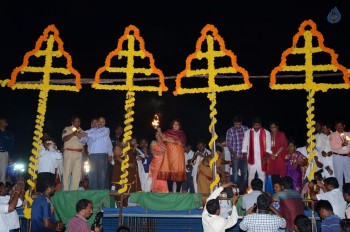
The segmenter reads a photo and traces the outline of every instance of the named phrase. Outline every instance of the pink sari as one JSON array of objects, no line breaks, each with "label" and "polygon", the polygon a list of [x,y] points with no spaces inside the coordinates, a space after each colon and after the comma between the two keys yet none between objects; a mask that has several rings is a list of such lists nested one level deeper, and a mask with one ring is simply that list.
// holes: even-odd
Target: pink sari
[{"label": "pink sari", "polygon": [[152,192],[162,192],[167,193],[168,191],[167,181],[163,180],[159,180],[157,179],[158,173],[164,157],[165,153],[165,146],[163,143],[159,143],[156,141],[152,141],[150,147],[151,147],[151,151],[153,156],[149,167],[149,177],[152,178],[152,182],[151,189]]}]

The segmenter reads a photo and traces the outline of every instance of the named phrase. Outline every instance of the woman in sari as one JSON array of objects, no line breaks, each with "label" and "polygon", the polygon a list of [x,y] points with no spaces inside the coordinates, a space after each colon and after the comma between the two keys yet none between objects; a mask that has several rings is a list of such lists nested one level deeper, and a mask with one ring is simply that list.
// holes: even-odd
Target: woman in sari
[{"label": "woman in sari", "polygon": [[156,140],[153,140],[150,145],[152,156],[153,154],[152,159],[149,168],[149,176],[152,180],[151,191],[154,192],[162,192],[166,193],[170,192],[168,190],[167,181],[157,179],[158,173],[165,154],[166,148],[164,143],[162,142],[160,133],[158,131],[156,134]]},{"label": "woman in sari", "polygon": [[265,190],[266,191],[272,194],[274,193],[273,188],[274,183],[286,175],[286,171],[285,158],[287,154],[287,148],[288,142],[286,138],[285,133],[279,130],[279,123],[275,121],[270,123],[271,149],[272,153],[267,159],[267,179],[266,183]]},{"label": "woman in sari", "polygon": [[301,192],[302,188],[303,175],[302,170],[303,167],[307,167],[308,163],[308,161],[306,157],[302,155],[299,151],[296,150],[296,146],[295,142],[291,139],[288,143],[288,153],[285,159],[286,159],[286,176],[290,176],[292,178],[293,182],[293,189],[297,190],[297,191]]},{"label": "woman in sari", "polygon": [[272,122],[271,124],[270,122],[271,140],[271,146],[272,154],[268,157],[267,162],[267,174],[272,176],[277,174],[278,178],[279,179],[285,176],[286,172],[285,162],[285,158],[287,154],[287,148],[288,142],[286,138],[285,133],[279,130],[279,126],[278,122]]},{"label": "woman in sari", "polygon": [[162,140],[166,146],[166,150],[165,155],[158,174],[157,178],[161,180],[168,180],[168,186],[169,192],[173,192],[172,190],[173,182],[176,182],[177,186],[176,188],[176,192],[180,192],[181,186],[182,181],[186,181],[185,161],[184,150],[184,146],[186,143],[186,134],[182,131],[180,122],[177,118],[171,122],[171,128],[162,133],[160,128],[157,129],[161,134]]},{"label": "woman in sari", "polygon": [[[211,168],[210,167],[210,162],[213,157],[212,155],[208,155],[210,156],[205,156],[198,166],[197,179],[197,183],[198,193],[210,193],[210,186],[213,181],[213,172]],[[221,156],[222,152],[222,148],[221,147],[217,147],[217,151],[216,156],[218,156],[218,160],[216,162],[216,170],[217,174],[222,175],[226,177],[230,175],[228,172],[223,171],[220,167],[220,166],[222,162]]]}]

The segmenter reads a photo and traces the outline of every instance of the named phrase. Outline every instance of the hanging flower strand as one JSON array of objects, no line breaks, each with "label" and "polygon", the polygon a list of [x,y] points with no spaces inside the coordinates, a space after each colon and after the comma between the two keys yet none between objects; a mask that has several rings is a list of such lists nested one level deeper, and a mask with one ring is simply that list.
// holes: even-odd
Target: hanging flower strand
[{"label": "hanging flower strand", "polygon": [[[13,89],[21,89],[40,90],[38,103],[37,114],[35,122],[35,130],[34,130],[32,155],[29,159],[28,172],[31,178],[27,181],[29,188],[25,194],[25,199],[29,202],[25,205],[24,212],[25,218],[30,219],[31,217],[31,207],[33,200],[31,195],[32,191],[35,187],[37,176],[39,152],[45,119],[48,94],[49,90],[64,91],[77,91],[81,88],[80,79],[80,75],[72,66],[72,60],[70,55],[64,50],[62,41],[59,36],[59,32],[54,25],[49,25],[44,31],[43,35],[39,37],[33,50],[25,54],[22,65],[14,69],[11,75],[11,80],[7,81],[7,85]],[[66,76],[70,75],[75,76],[74,85],[64,85],[50,84],[50,79],[52,74],[58,74]],[[18,78],[19,73],[24,75],[29,73],[34,73],[43,77],[41,82],[32,84],[22,83]],[[40,57],[44,57],[45,62],[43,66],[30,66],[29,61],[31,59],[39,58]],[[53,66],[54,59],[64,57],[67,63],[65,67],[57,67]],[[57,43],[57,50],[54,48]]]},{"label": "hanging flower strand", "polygon": [[[138,28],[130,24],[125,30],[123,36],[119,38],[117,47],[114,51],[110,52],[105,61],[105,65],[97,70],[94,83],[92,85],[93,88],[103,90],[118,90],[127,91],[125,103],[125,117],[124,126],[125,124],[123,142],[127,145],[123,149],[121,168],[122,173],[119,182],[114,184],[119,184],[122,186],[118,191],[118,193],[125,193],[130,185],[128,178],[129,157],[127,152],[131,149],[130,144],[132,137],[132,123],[134,120],[133,116],[134,114],[133,108],[135,104],[135,91],[139,91],[158,92],[158,95],[162,95],[162,92],[169,90],[165,85],[163,72],[160,69],[156,68],[154,59],[152,54],[146,51],[144,41],[139,32]],[[155,73],[159,78],[159,86],[139,86],[135,85],[133,79],[140,74],[147,76]],[[125,75],[125,84],[116,85],[104,84],[100,84],[100,80],[103,73],[107,73],[112,74],[117,73]],[[137,59],[149,59],[148,67],[139,67],[135,64]],[[127,61],[126,66],[123,62],[116,64],[111,65],[111,60],[117,56],[119,60],[125,57]]]},{"label": "hanging flower strand", "polygon": [[[317,91],[325,92],[329,89],[350,89],[349,74],[346,68],[338,63],[337,59],[338,57],[334,50],[324,46],[324,39],[321,33],[317,31],[315,23],[311,20],[306,20],[300,25],[298,33],[293,38],[293,45],[282,53],[281,61],[279,65],[272,70],[270,77],[270,88],[274,90],[296,90],[294,89],[305,90],[308,92],[307,100],[307,119],[306,117],[308,132],[307,131],[308,140],[308,145],[307,149],[308,153],[312,153],[308,156],[309,166],[307,173],[308,180],[312,180],[316,169],[314,158],[316,154],[314,150],[315,146],[315,140],[314,131],[315,133],[314,106],[315,100],[314,96]],[[335,84],[331,83],[320,83],[314,82],[314,77],[313,75],[315,71],[342,71],[344,83]],[[284,72],[299,72],[304,70],[305,74],[305,83],[293,84],[277,84],[276,77],[277,73]],[[313,59],[313,54],[323,52],[331,56],[331,63],[327,64],[314,64],[316,63]],[[294,55],[304,55],[304,64],[296,64],[298,65],[287,64],[287,57]],[[300,39],[305,41],[303,48],[297,46]],[[313,46],[313,38],[317,39],[318,46]]]},{"label": "hanging flower strand", "polygon": [[[249,89],[252,85],[249,81],[249,76],[247,71],[243,67],[238,66],[236,57],[232,51],[226,49],[224,40],[218,33],[217,28],[209,24],[202,29],[200,38],[197,40],[195,52],[188,56],[186,60],[186,68],[176,76],[176,88],[174,92],[175,97],[179,94],[190,94],[207,93],[207,96],[211,103],[210,106],[210,116],[211,122],[209,126],[209,132],[211,133],[212,137],[209,143],[209,147],[213,150],[213,158],[210,163],[210,168],[213,169],[218,158],[216,153],[215,142],[218,136],[215,131],[215,125],[217,121],[216,117],[217,113],[216,106],[216,93],[226,91],[240,91]],[[184,88],[181,84],[182,78],[186,78],[198,76],[202,76],[203,75],[208,75],[208,86],[199,88]],[[228,85],[220,86],[215,83],[215,77],[218,75],[235,74],[237,73],[241,73],[243,77],[243,83],[239,84]],[[216,59],[219,59],[223,57],[228,57],[231,62],[229,66],[221,67],[217,67],[215,63]],[[197,60],[202,60],[203,58],[207,61],[205,68],[199,69],[192,69],[192,61]],[[210,186],[210,190],[213,191],[215,186],[218,184],[220,180],[219,176],[215,174],[214,179]],[[215,42],[219,45],[219,49],[217,51],[214,46]],[[203,51],[202,48],[206,44],[207,50]]]}]

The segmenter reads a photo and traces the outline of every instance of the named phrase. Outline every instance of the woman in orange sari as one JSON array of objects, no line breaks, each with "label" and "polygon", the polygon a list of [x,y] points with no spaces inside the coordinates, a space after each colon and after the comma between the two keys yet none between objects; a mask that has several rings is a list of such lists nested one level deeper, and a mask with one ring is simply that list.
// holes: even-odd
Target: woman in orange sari
[{"label": "woman in orange sari", "polygon": [[170,192],[168,190],[167,181],[157,179],[158,173],[163,160],[165,154],[166,148],[165,144],[164,144],[161,139],[161,135],[158,131],[156,134],[156,140],[153,140],[150,145],[152,155],[152,159],[149,168],[149,176],[152,180],[151,191],[154,192],[162,192],[166,193]]},{"label": "woman in orange sari", "polygon": [[176,188],[176,192],[180,192],[181,187],[181,183],[186,180],[185,161],[184,150],[184,146],[186,143],[186,134],[182,131],[180,122],[177,118],[171,122],[171,128],[162,133],[160,128],[157,129],[161,134],[162,140],[166,146],[166,150],[165,155],[158,174],[158,179],[163,180],[168,180],[168,186],[169,192],[173,192],[172,189],[173,182],[176,182],[177,186]]}]

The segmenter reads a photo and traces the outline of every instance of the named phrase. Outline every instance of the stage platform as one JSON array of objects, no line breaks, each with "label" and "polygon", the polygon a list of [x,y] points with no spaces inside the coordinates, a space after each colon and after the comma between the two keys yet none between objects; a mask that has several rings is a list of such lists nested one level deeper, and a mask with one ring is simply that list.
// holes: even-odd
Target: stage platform
[{"label": "stage platform", "polygon": [[[173,232],[182,231],[190,231],[194,232],[199,231],[203,231],[201,219],[202,210],[198,209],[193,210],[175,211],[165,211],[151,210],[136,206],[134,207],[127,207],[122,209],[116,208],[103,208],[104,215],[102,220],[103,230],[105,232],[115,232],[120,223],[130,227],[132,231],[163,232],[169,231]],[[23,215],[23,209],[18,209],[17,211],[21,219],[22,231],[25,231],[27,221]],[[239,216],[238,223],[226,232],[240,231],[239,228],[239,224],[244,216]],[[311,218],[311,213],[309,210],[305,210],[305,214]],[[320,223],[320,218],[316,215],[317,224],[319,229]]]},{"label": "stage platform", "polygon": [[[114,198],[108,190],[97,190],[93,191],[56,192],[51,199],[55,207],[56,218],[59,219],[65,223],[76,214],[75,209],[75,203],[80,199],[84,198],[92,200],[94,207],[94,213],[88,222],[91,224],[97,212],[103,211],[102,223],[104,232],[115,232],[119,225],[124,225],[130,227],[133,232],[145,231],[149,232],[184,231],[203,231],[201,218],[202,210],[200,209],[201,203],[199,203],[201,197],[197,194],[175,194],[140,193],[131,194],[130,200],[134,200],[137,206],[118,208],[114,208],[115,204]],[[235,226],[228,230],[228,232],[239,231],[239,225],[245,212],[240,209],[240,200],[237,205],[239,216],[238,222]],[[17,209],[21,221],[22,231],[26,231],[27,220],[24,218],[23,209]],[[311,211],[305,207],[305,213],[311,220]],[[318,227],[320,226],[320,218],[316,215],[316,219]],[[57,218],[58,214],[61,218]]]}]

